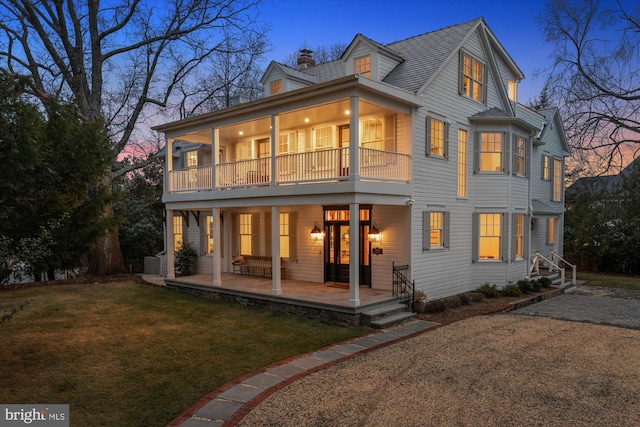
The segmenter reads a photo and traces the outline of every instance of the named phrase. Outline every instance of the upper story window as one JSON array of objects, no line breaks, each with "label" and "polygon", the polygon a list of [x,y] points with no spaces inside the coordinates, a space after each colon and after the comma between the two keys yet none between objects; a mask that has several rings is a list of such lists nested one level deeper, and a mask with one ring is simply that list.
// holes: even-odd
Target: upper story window
[{"label": "upper story window", "polygon": [[197,167],[198,165],[198,152],[196,151],[191,151],[186,154],[187,160],[187,167],[190,168]]},{"label": "upper story window", "polygon": [[282,80],[279,79],[279,80],[272,81],[270,84],[270,91],[271,95],[277,94],[281,92],[282,92]]},{"label": "upper story window", "polygon": [[468,148],[467,139],[467,130],[463,129],[459,129],[458,132],[458,197],[467,197],[467,146]]},{"label": "upper story window", "polygon": [[316,149],[332,148],[333,144],[332,139],[332,127],[328,126],[328,127],[319,128],[315,129],[315,137]]},{"label": "upper story window", "polygon": [[378,118],[374,119],[367,119],[362,121],[362,145],[368,148],[383,149],[383,121]]},{"label": "upper story window", "polygon": [[461,93],[474,100],[484,103],[485,101],[485,68],[484,64],[465,53],[461,53],[461,76],[460,74]]},{"label": "upper story window", "polygon": [[354,60],[354,70],[355,74],[359,74],[366,77],[370,77],[371,68],[370,63],[370,57],[371,56],[367,55],[362,57],[356,58]]},{"label": "upper story window", "polygon": [[426,154],[444,157],[447,157],[448,153],[448,140],[449,126],[447,122],[430,117],[427,117],[426,128],[427,126],[426,149]]},{"label": "upper story window", "polygon": [[515,143],[515,163],[516,174],[520,176],[526,176],[526,149],[525,138],[517,136]]},{"label": "upper story window", "polygon": [[542,179],[545,180],[550,180],[551,173],[550,172],[550,168],[551,160],[550,156],[544,155],[543,154],[542,161]]},{"label": "upper story window", "polygon": [[500,132],[485,132],[481,134],[480,154],[479,163],[480,161],[479,170],[482,171],[502,171],[502,138],[503,134]]},{"label": "upper story window", "polygon": [[517,102],[517,82],[510,80],[507,81],[508,96],[511,101],[516,102]]},{"label": "upper story window", "polygon": [[553,158],[553,166],[552,189],[552,201],[562,201],[563,185],[564,174],[563,171],[563,162],[561,159],[557,159]]}]

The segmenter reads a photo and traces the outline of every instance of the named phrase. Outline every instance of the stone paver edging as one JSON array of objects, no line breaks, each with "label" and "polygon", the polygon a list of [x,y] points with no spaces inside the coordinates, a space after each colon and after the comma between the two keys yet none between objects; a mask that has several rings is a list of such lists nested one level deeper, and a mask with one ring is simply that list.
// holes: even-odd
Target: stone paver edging
[{"label": "stone paver edging", "polygon": [[234,426],[252,409],[269,396],[289,384],[303,377],[332,365],[421,333],[427,330],[437,328],[444,325],[438,323],[418,320],[401,325],[396,328],[374,333],[323,348],[307,354],[293,357],[239,377],[227,383],[205,396],[197,403],[167,425],[167,427],[197,427]]}]

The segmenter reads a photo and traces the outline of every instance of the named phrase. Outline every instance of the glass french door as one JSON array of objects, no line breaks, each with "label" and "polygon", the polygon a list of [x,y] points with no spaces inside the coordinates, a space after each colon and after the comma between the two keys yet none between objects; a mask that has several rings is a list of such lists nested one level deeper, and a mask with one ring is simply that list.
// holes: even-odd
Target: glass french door
[{"label": "glass french door", "polygon": [[[325,210],[325,281],[330,282],[349,283],[350,241],[350,227],[348,218],[349,212],[348,208],[332,209]],[[360,280],[361,285],[371,285],[371,277],[370,254],[371,246],[367,238],[369,227],[369,208],[361,209],[360,220],[359,240]],[[366,220],[362,220],[363,216]]]}]

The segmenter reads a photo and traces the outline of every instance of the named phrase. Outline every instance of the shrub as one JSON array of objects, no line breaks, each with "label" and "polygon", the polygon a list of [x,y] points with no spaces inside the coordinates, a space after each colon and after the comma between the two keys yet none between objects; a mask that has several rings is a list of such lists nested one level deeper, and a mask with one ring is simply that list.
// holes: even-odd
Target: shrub
[{"label": "shrub", "polygon": [[469,293],[467,293],[459,295],[459,297],[463,305],[469,305],[472,301],[472,299]]},{"label": "shrub", "polygon": [[444,301],[446,308],[457,308],[463,305],[462,300],[457,296],[451,296],[453,297],[446,298]]},{"label": "shrub", "polygon": [[525,279],[524,279],[517,281],[517,285],[523,293],[527,293],[532,291],[532,286],[530,281]]},{"label": "shrub", "polygon": [[511,284],[512,285],[507,285],[501,292],[503,296],[512,297],[517,297],[521,296],[523,292],[522,292],[521,288],[517,285]]},{"label": "shrub", "polygon": [[533,292],[540,292],[542,287],[541,282],[540,284],[539,280],[531,280],[530,283],[531,283],[531,287]]},{"label": "shrub", "polygon": [[471,292],[467,295],[469,295],[472,302],[479,302],[484,300],[485,299],[485,295],[483,293],[479,292]]},{"label": "shrub", "polygon": [[193,274],[193,267],[195,259],[198,255],[197,253],[190,243],[190,242],[185,240],[182,245],[180,249],[175,253],[175,268],[177,276],[187,276]]},{"label": "shrub", "polygon": [[442,300],[434,300],[426,303],[425,312],[426,313],[437,313],[442,312],[446,310],[446,306],[444,301]]},{"label": "shrub", "polygon": [[477,291],[482,293],[485,297],[490,298],[499,297],[500,293],[495,284],[493,284],[485,283],[485,284],[478,288]]},{"label": "shrub", "polygon": [[547,277],[541,277],[538,281],[542,287],[547,288],[551,286],[552,284],[552,280]]}]

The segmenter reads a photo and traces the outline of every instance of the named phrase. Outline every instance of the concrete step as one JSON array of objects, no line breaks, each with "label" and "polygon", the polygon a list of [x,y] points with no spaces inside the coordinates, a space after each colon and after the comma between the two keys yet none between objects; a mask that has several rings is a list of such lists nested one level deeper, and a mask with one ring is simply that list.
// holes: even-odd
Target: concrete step
[{"label": "concrete step", "polygon": [[412,319],[416,316],[416,314],[408,311],[399,312],[382,317],[375,320],[371,321],[370,326],[376,329],[382,329],[394,326]]},{"label": "concrete step", "polygon": [[398,312],[402,311],[406,311],[408,307],[404,304],[397,303],[393,304],[389,304],[363,312],[363,315],[368,317],[373,320],[382,317]]}]

